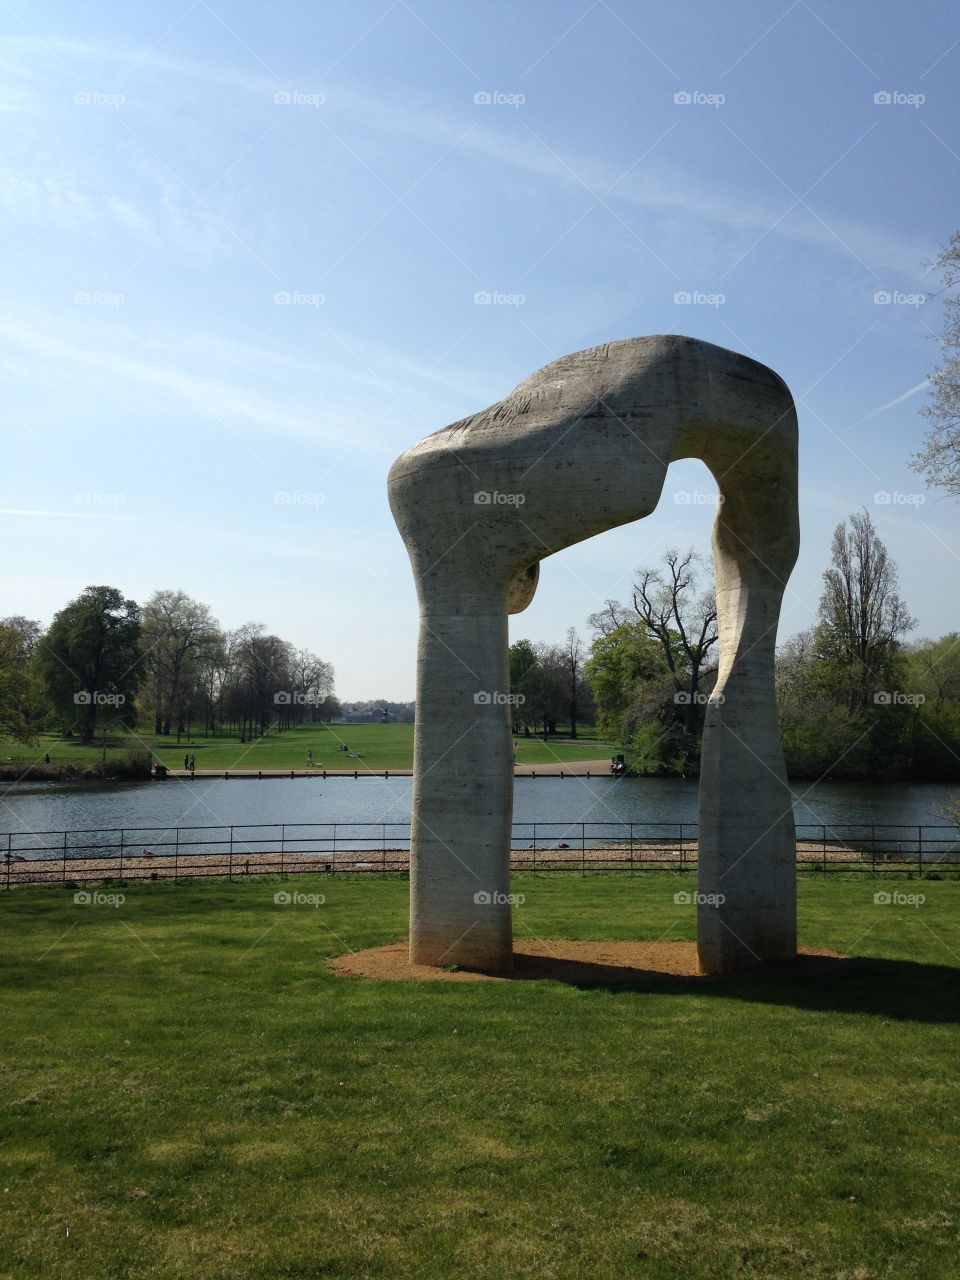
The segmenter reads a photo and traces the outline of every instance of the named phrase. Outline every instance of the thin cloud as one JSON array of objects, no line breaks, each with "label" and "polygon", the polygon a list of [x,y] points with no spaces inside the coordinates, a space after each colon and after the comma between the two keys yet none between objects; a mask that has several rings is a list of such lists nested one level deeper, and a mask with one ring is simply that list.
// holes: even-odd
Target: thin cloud
[{"label": "thin cloud", "polygon": [[[764,233],[786,242],[814,245],[835,255],[851,251],[874,266],[913,280],[919,275],[919,264],[931,255],[931,247],[890,237],[876,228],[832,213],[820,220],[799,209],[783,217],[791,198],[785,189],[783,203],[744,201],[732,187],[704,183],[695,173],[661,163],[657,169],[647,162],[641,175],[632,174],[621,181],[623,171],[593,158],[547,148],[534,138],[518,140],[479,124],[464,132],[464,119],[359,90],[339,87],[329,94],[324,110],[347,115],[354,124],[360,120],[381,133],[473,152],[528,175],[540,176],[565,187],[650,210],[689,216],[695,226],[707,221],[744,233]],[[249,96],[271,101],[277,91],[320,92],[324,86],[291,78],[275,79],[202,62],[73,41],[47,41],[15,37],[0,41],[2,45],[112,63],[119,83],[130,73],[142,69],[187,76],[206,83],[229,86]]]}]

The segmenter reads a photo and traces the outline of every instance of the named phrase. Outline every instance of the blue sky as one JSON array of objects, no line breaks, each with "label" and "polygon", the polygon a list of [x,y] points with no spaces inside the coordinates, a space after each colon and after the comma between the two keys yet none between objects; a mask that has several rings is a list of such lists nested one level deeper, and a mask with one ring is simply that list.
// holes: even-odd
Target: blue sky
[{"label": "blue sky", "polygon": [[[785,605],[781,638],[813,620],[833,525],[865,504],[900,569],[903,592],[924,636],[957,628],[958,505],[925,489],[906,463],[923,435],[924,379],[937,363],[940,311],[927,263],[960,223],[960,13],[953,5],[759,3],[491,2],[191,3],[5,4],[0,29],[0,200],[6,266],[0,284],[3,578],[1,611],[48,619],[86,584],[111,583],[142,602],[157,587],[179,587],[206,601],[226,628],[253,619],[334,662],[341,697],[413,697],[417,607],[407,561],[385,500],[385,475],[395,455],[425,434],[491,403],[553,357],[605,341],[652,333],[682,332],[746,352],[776,369],[792,388],[800,411],[802,552]],[[673,546],[708,551],[714,484],[702,465],[675,464],[655,515],[545,561],[535,603],[511,621],[511,636],[556,641],[610,597],[627,597],[633,571]]]}]

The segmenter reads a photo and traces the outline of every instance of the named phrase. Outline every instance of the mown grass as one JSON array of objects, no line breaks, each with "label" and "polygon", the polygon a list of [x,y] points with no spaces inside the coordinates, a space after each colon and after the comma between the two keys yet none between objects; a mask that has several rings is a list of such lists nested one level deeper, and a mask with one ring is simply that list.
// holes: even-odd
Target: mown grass
[{"label": "mown grass", "polygon": [[[895,884],[927,899],[920,907],[875,906],[876,880],[837,877],[801,881],[801,939],[860,957],[840,973],[813,982],[648,980],[623,989],[540,983],[394,984],[332,977],[323,958],[404,935],[408,885],[401,879],[302,876],[283,887],[327,897],[324,906],[275,906],[276,880],[106,887],[127,896],[121,906],[75,906],[69,889],[22,889],[3,895],[0,1006],[3,1069],[0,1276],[31,1277],[263,1277],[830,1277],[834,1280],[927,1279],[960,1273],[956,1094],[960,884],[917,880]],[[519,876],[518,936],[693,938],[693,910],[673,905],[677,876]]]},{"label": "mown grass", "polygon": [[[413,725],[407,724],[302,724],[280,734],[273,730],[255,741],[240,744],[239,735],[195,736],[178,744],[174,738],[147,735],[119,735],[107,740],[106,760],[120,760],[131,750],[148,750],[154,758],[172,768],[183,768],[184,755],[195,754],[197,769],[289,769],[304,770],[307,766],[307,752],[312,749],[314,765],[330,768],[410,769],[413,761]],[[618,748],[597,739],[595,731],[587,728],[575,741],[516,737],[518,763],[528,764],[597,759],[607,764]],[[26,746],[0,740],[0,763],[40,766],[47,753],[53,765],[96,765],[101,759],[101,746],[88,746],[50,734],[40,736],[37,746]],[[363,756],[356,761],[337,750],[342,743]]]}]

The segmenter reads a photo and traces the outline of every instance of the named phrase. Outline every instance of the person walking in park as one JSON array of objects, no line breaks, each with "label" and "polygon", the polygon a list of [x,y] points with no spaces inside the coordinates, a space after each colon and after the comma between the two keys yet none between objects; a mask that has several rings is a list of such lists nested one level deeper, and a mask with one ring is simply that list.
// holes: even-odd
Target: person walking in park
[{"label": "person walking in park", "polygon": [[192,774],[195,770],[196,765],[195,754],[191,753],[189,759],[189,767]]},{"label": "person walking in park", "polygon": [[312,766],[313,762],[313,754],[312,749],[308,749],[307,754],[307,763],[308,767]]},{"label": "person walking in park", "polygon": [[184,761],[184,769],[189,771],[190,765],[190,759],[188,754],[185,754]]}]

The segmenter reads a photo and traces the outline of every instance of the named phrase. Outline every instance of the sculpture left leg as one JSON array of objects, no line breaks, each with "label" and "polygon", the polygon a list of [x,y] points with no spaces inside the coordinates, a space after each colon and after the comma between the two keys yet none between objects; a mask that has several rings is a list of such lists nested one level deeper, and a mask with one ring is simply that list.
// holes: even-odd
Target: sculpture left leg
[{"label": "sculpture left leg", "polygon": [[[734,460],[727,471],[710,458],[723,495],[713,534],[721,660],[716,686],[707,709],[701,758],[697,932],[700,964],[703,972],[717,974],[796,954],[796,853],[792,798],[787,784],[779,736],[774,681],[775,642],[782,596],[798,550],[796,448],[785,447],[781,432],[770,430],[751,446],[749,485]],[[788,427],[796,424],[790,407]]]}]

